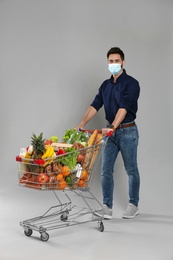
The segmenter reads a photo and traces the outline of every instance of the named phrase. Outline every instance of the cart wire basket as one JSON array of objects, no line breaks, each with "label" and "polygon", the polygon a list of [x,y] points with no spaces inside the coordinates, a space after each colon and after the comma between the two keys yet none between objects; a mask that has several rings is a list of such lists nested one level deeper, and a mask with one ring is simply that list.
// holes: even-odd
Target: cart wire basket
[{"label": "cart wire basket", "polygon": [[[102,232],[104,231],[103,216],[97,215],[97,211],[103,206],[91,191],[91,187],[99,162],[100,158],[106,142],[103,137],[92,146],[88,146],[84,148],[80,148],[70,152],[42,160],[43,159],[34,159],[24,158],[20,156],[16,156],[18,179],[19,186],[26,188],[39,190],[43,192],[51,191],[55,197],[57,203],[49,208],[44,214],[20,222],[20,224],[24,230],[24,234],[29,237],[32,235],[33,231],[39,232],[41,241],[48,241],[49,237],[48,231],[80,224],[97,221],[98,225],[98,230]],[[80,158],[80,162],[76,163],[75,168],[71,169],[62,163],[69,159],[78,160],[75,158]],[[77,204],[72,201],[72,195],[78,198],[81,203]],[[58,147],[54,146],[55,151]]]}]

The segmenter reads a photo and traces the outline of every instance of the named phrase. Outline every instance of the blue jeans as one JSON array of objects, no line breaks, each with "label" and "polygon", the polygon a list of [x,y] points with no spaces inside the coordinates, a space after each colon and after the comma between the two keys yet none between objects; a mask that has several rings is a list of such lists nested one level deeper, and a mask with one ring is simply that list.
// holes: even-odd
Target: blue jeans
[{"label": "blue jeans", "polygon": [[105,147],[102,154],[102,166],[101,179],[103,198],[103,204],[106,204],[109,208],[113,208],[113,201],[114,179],[113,175],[115,163],[118,153],[121,152],[126,172],[128,176],[129,182],[129,202],[138,207],[139,197],[140,179],[137,162],[137,155],[138,137],[139,139],[137,125],[131,127],[118,129],[116,131],[111,137],[107,138]]}]

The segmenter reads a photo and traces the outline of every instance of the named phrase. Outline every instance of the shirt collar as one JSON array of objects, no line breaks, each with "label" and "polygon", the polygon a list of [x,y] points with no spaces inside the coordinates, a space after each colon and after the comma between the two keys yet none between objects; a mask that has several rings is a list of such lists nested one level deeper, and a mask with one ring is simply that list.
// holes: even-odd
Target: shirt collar
[{"label": "shirt collar", "polygon": [[[118,77],[116,82],[118,82],[122,80],[124,79],[122,78],[125,78],[127,74],[126,75],[126,71],[127,70],[123,69],[123,73]],[[110,79],[113,83],[113,75],[111,75]]]}]

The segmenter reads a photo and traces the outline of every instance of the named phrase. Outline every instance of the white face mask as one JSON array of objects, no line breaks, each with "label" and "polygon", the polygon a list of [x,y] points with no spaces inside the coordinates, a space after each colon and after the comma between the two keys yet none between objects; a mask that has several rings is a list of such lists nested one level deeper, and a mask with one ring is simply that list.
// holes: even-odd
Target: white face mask
[{"label": "white face mask", "polygon": [[112,64],[108,64],[108,70],[114,75],[118,75],[122,68],[121,69],[121,64],[113,63]]}]

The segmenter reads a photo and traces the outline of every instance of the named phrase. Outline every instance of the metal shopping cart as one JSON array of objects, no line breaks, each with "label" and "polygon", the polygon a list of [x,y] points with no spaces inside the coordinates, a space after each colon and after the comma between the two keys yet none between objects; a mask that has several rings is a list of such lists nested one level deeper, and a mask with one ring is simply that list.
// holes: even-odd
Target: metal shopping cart
[{"label": "metal shopping cart", "polygon": [[[105,145],[102,137],[94,145],[79,149],[44,160],[24,158],[20,156],[16,156],[18,175],[18,182],[21,187],[29,188],[44,191],[52,191],[58,204],[52,206],[42,215],[22,221],[20,223],[24,230],[24,234],[29,237],[35,231],[40,233],[40,239],[43,241],[48,241],[49,237],[48,231],[80,224],[97,221],[98,225],[98,230],[102,232],[104,231],[103,216],[98,216],[96,213],[99,208],[103,206],[91,191],[91,185],[93,181],[94,175],[99,162],[100,156]],[[76,163],[75,169],[71,170],[61,163],[68,157],[78,158],[76,157],[81,155],[80,163]],[[72,201],[71,194],[80,199],[82,203],[77,204]],[[60,148],[54,147],[55,150]]]}]

